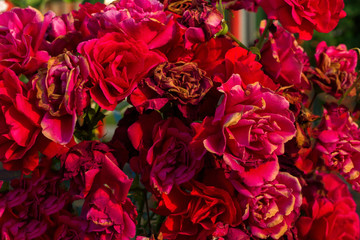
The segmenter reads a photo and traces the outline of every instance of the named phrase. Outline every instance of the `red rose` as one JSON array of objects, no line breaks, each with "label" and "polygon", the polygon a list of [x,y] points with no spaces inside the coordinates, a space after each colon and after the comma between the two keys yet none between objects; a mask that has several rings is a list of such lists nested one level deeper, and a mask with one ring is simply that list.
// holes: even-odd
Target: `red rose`
[{"label": "red rose", "polygon": [[139,155],[131,159],[131,164],[136,172],[140,172],[144,183],[149,184],[152,189],[156,189],[161,192],[169,193],[174,185],[184,183],[192,179],[197,172],[202,168],[202,154],[195,154],[197,149],[189,146],[192,139],[193,133],[192,129],[187,126],[179,119],[174,117],[163,120],[156,111],[149,115],[141,115],[138,121],[128,128],[129,137],[135,149],[139,150]]},{"label": "red rose", "polygon": [[90,71],[90,77],[92,85],[90,92],[92,98],[103,108],[110,110],[114,110],[117,104],[131,94],[137,84],[151,68],[162,62],[166,59],[157,53],[150,51],[144,42],[134,40],[124,34],[118,33],[108,33],[99,39],[95,39],[83,42],[78,46],[78,51],[88,60]]},{"label": "red rose", "polygon": [[[319,189],[308,191],[303,200],[302,210],[303,214],[297,222],[297,227],[300,240],[305,240],[309,239],[316,240],[357,240],[360,236],[360,226],[359,217],[356,212],[356,205],[345,183],[335,175],[331,174],[321,174],[324,189]],[[308,188],[314,187],[315,183],[312,183]],[[326,193],[320,195],[321,192]]]},{"label": "red rose", "polygon": [[36,108],[36,102],[34,98],[28,97],[29,93],[22,82],[18,78],[13,71],[0,66],[0,160],[3,164],[4,168],[8,170],[21,170],[25,173],[29,173],[38,165],[39,159],[39,151],[43,154],[51,157],[60,152],[61,147],[52,142],[41,134],[42,129],[40,124],[44,113]]},{"label": "red rose", "polygon": [[321,1],[305,0],[261,0],[259,4],[264,10],[270,19],[278,19],[284,28],[293,33],[299,33],[299,38],[306,40],[311,40],[314,29],[320,32],[328,33],[335,28],[338,23],[339,19],[344,18],[347,14],[343,11],[344,5],[344,0],[325,0]]},{"label": "red rose", "polygon": [[[293,85],[300,90],[310,89],[310,84],[303,73],[304,70],[310,66],[308,57],[302,48],[298,45],[294,36],[286,31],[280,26],[278,24],[274,24],[277,30],[269,34],[269,41],[267,41],[261,50],[261,59],[260,61],[264,68],[264,70],[270,77],[283,86],[289,86]],[[264,28],[260,28],[261,32],[265,29]]]},{"label": "red rose", "polygon": [[241,223],[242,210],[238,201],[235,196],[234,188],[225,179],[222,172],[211,171],[207,176],[210,180],[204,179],[206,183],[215,182],[217,184],[210,184],[206,185],[202,183],[195,181],[185,184],[180,187],[174,186],[173,190],[168,194],[163,194],[157,210],[159,214],[168,216],[160,229],[165,239],[182,239],[205,240],[217,230],[219,224],[227,224],[234,227]]}]

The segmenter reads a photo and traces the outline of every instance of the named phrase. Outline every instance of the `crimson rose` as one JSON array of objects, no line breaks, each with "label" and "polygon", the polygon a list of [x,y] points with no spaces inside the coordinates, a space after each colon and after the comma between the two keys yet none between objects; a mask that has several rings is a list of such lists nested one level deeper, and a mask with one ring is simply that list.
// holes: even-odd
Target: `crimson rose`
[{"label": "crimson rose", "polygon": [[131,94],[140,80],[153,67],[166,59],[157,53],[149,50],[147,46],[144,42],[135,40],[123,34],[114,32],[108,33],[99,39],[95,39],[80,43],[77,50],[87,59],[90,70],[90,76],[91,84],[90,93],[92,98],[103,108],[110,110],[114,110],[117,104]]}]

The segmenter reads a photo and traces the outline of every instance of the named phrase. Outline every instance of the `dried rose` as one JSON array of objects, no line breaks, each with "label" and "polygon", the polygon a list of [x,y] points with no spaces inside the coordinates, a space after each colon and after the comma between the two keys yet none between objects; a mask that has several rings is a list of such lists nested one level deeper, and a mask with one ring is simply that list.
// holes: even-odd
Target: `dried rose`
[{"label": "dried rose", "polygon": [[39,100],[38,106],[46,111],[46,112],[41,122],[42,132],[46,137],[61,144],[66,144],[72,139],[77,117],[81,115],[83,110],[89,103],[89,99],[85,83],[86,83],[89,71],[86,61],[82,56],[78,57],[68,52],[66,52],[49,60],[47,69],[40,70],[33,81],[37,92],[37,97]]},{"label": "dried rose", "polygon": [[153,71],[152,75],[148,78],[142,80],[130,98],[131,103],[141,111],[148,109],[154,109],[159,110],[169,101],[175,103],[186,118],[189,115],[188,110],[189,105],[198,105],[199,103],[210,89],[213,84],[212,80],[206,76],[206,72],[196,66],[198,65],[190,61],[189,63],[181,62],[173,63],[165,62],[158,65]]},{"label": "dried rose", "polygon": [[[337,98],[340,98],[346,90],[350,88],[353,84],[357,76],[355,70],[357,63],[358,58],[355,50],[347,50],[347,48],[343,43],[336,47],[332,46],[328,47],[324,41],[317,46],[316,51],[315,57],[317,62],[314,75],[310,79],[315,82],[321,89]],[[349,95],[353,95],[357,94],[355,89]]]},{"label": "dried rose", "polygon": [[204,1],[200,1],[192,5],[192,7],[188,9],[183,13],[182,18],[178,21],[187,28],[185,32],[185,47],[190,49],[193,44],[209,41],[217,33],[222,29],[222,21],[223,17],[221,13],[214,7],[210,5]]}]

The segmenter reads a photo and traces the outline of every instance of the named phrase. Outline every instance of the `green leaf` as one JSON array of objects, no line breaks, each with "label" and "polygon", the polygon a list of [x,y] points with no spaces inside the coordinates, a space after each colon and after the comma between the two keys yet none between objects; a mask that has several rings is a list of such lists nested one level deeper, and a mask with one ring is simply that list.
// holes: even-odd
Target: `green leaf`
[{"label": "green leaf", "polygon": [[250,47],[249,49],[250,51],[258,56],[258,60],[260,60],[261,59],[261,55],[260,50],[256,47]]}]

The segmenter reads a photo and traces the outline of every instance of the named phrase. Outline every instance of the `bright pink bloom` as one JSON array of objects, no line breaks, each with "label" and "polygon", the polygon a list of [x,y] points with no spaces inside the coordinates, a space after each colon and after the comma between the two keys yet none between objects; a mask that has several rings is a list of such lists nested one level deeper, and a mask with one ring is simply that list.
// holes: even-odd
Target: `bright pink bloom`
[{"label": "bright pink bloom", "polygon": [[256,187],[246,187],[233,180],[234,186],[240,194],[239,199],[242,205],[242,207],[246,209],[243,216],[243,220],[250,230],[253,236],[262,239],[267,239],[270,237],[274,239],[279,239],[294,226],[295,222],[299,215],[302,202],[301,190],[301,186],[297,178],[285,172],[280,172],[273,181],[265,183],[263,185]]},{"label": "bright pink bloom", "polygon": [[51,12],[44,17],[38,10],[29,7],[25,9],[15,8],[7,12],[1,13],[0,18],[1,33],[0,34],[0,65],[10,68],[18,74],[22,73],[30,75],[36,71],[47,62],[49,58],[49,54],[45,51],[40,50],[41,45],[44,40],[44,35],[54,13]]},{"label": "bright pink bloom", "polygon": [[228,50],[225,56],[225,70],[226,72],[223,80],[221,81],[225,82],[234,74],[239,74],[242,80],[242,86],[246,88],[246,85],[256,83],[260,83],[264,87],[270,88],[275,91],[278,87],[262,70],[262,66],[256,59],[256,55],[250,51],[240,47],[235,47],[229,50]]},{"label": "bright pink bloom", "polygon": [[148,45],[149,49],[159,48],[167,44],[176,34],[176,26],[173,16],[167,16],[163,9],[163,4],[156,0],[123,0],[121,1],[116,1],[110,4],[101,12],[94,14],[92,19],[89,20],[88,27],[93,36],[98,37],[107,32],[122,32],[135,39],[143,41]]},{"label": "bright pink bloom", "polygon": [[315,147],[321,154],[321,156],[324,161],[325,165],[340,172],[340,174],[344,176],[346,180],[350,182],[355,190],[360,191],[360,131],[357,124],[352,119],[346,107],[342,106],[338,106],[335,104],[325,106],[322,121],[318,127],[317,132],[317,142]]},{"label": "bright pink bloom", "polygon": [[210,152],[222,156],[224,161],[231,169],[236,171],[243,177],[246,184],[253,186],[263,185],[263,181],[270,181],[274,179],[278,172],[279,168],[276,156],[284,153],[284,144],[288,141],[293,138],[295,134],[294,117],[289,108],[289,104],[285,98],[262,86],[258,83],[250,84],[245,87],[239,75],[234,74],[230,79],[219,88],[220,92],[224,92],[224,98],[216,110],[214,118],[206,118],[202,125],[202,130],[196,138],[200,139],[205,138],[204,143],[205,148]]}]

